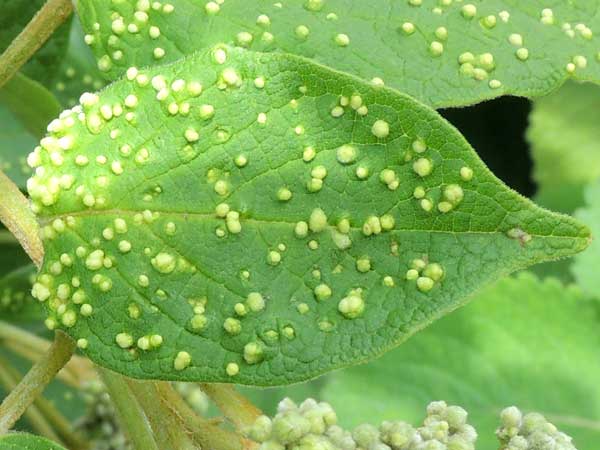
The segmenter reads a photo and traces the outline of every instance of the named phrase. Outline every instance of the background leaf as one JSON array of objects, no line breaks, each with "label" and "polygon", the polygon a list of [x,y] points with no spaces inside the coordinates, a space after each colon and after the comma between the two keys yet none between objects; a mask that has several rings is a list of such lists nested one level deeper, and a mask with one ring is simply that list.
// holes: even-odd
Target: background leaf
[{"label": "background leaf", "polygon": [[19,73],[17,73],[11,80],[0,89],[0,102],[14,114],[28,132],[39,139],[45,135],[47,124],[60,113],[61,109],[60,105],[52,93],[39,83]]},{"label": "background leaf", "polygon": [[0,169],[22,189],[25,189],[27,179],[31,174],[31,170],[26,163],[26,157],[33,149],[38,142],[26,129],[6,106],[0,103],[0,122],[3,124],[0,128]]},{"label": "background leaf", "polygon": [[78,103],[80,95],[85,92],[92,92],[97,91],[104,87],[107,83],[97,67],[95,59],[91,51],[84,41],[84,36],[79,19],[74,17],[72,23],[70,34],[68,50],[63,60],[57,77],[52,87],[52,91],[64,106],[71,107]]},{"label": "background leaf", "polygon": [[[32,297],[30,292],[37,269],[31,264],[12,271],[7,274],[0,274],[0,320],[21,321],[34,321],[44,319],[43,310],[39,302]],[[9,256],[3,252],[3,257]]]},{"label": "background leaf", "polygon": [[571,212],[583,204],[583,190],[587,184],[600,179],[600,128],[594,112],[600,110],[600,87],[590,84],[568,83],[555,93],[536,100],[530,118],[530,124],[527,134],[535,164],[533,176],[539,187],[536,199],[543,205],[556,210]]},{"label": "background leaf", "polygon": [[422,419],[423,409],[430,401],[442,399],[465,407],[469,413],[469,422],[476,426],[480,437],[476,448],[491,449],[499,447],[493,432],[498,425],[498,414],[502,408],[513,404],[528,412],[539,411],[573,438],[578,450],[594,450],[600,445],[600,394],[596,386],[600,371],[597,355],[600,338],[597,330],[600,318],[600,303],[585,296],[574,286],[566,286],[555,280],[541,281],[526,272],[515,277],[503,280],[477,294],[471,303],[459,311],[440,320],[395,350],[373,363],[339,372],[323,390],[322,399],[331,403],[345,426],[399,419],[417,423]]},{"label": "background leaf", "polygon": [[[255,53],[221,46],[168,66],[135,73],[103,90],[101,97],[85,96],[82,112],[65,113],[32,161],[47,170],[32,180],[30,191],[44,228],[46,258],[36,291],[49,310],[48,326],[67,328],[95,362],[134,377],[236,382],[241,384],[274,385],[309,379],[327,371],[376,357],[440,316],[460,306],[468,294],[481,285],[508,272],[539,261],[570,255],[588,246],[589,230],[570,218],[543,211],[504,186],[488,171],[459,133],[433,111],[395,91],[373,87],[361,81],[289,55]],[[60,190],[52,192],[53,179],[61,179]]]},{"label": "background leaf", "polygon": [[586,206],[576,212],[576,216],[590,225],[594,235],[596,237],[588,249],[574,260],[571,266],[571,270],[578,284],[586,293],[597,298],[600,298],[600,282],[597,275],[600,271],[600,242],[598,238],[600,235],[600,183],[597,182],[587,187],[585,194]]},{"label": "background leaf", "polygon": [[600,81],[599,37],[595,34],[600,21],[595,0],[580,0],[576,2],[499,0],[468,3],[456,1],[442,7],[438,1],[376,0],[367,2],[352,0],[298,0],[285,2],[234,0],[215,2],[172,0],[156,8],[150,2],[98,0],[80,0],[79,12],[90,43],[99,61],[98,66],[112,79],[119,78],[129,66],[143,67],[176,60],[195,51],[223,42],[239,45],[260,51],[281,51],[313,58],[318,62],[369,80],[376,78],[435,107],[466,105],[507,94],[531,97],[551,92],[571,76],[578,79]]},{"label": "background leaf", "polygon": [[0,437],[0,450],[65,450],[63,447],[51,441],[41,437],[22,433],[15,433]]}]

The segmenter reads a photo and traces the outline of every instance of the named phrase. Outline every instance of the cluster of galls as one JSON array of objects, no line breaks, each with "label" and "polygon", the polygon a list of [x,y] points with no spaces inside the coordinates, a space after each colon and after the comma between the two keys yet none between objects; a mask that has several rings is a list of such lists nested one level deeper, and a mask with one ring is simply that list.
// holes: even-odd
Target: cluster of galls
[{"label": "cluster of galls", "polygon": [[573,444],[571,437],[559,431],[556,426],[546,420],[544,416],[538,413],[530,413],[523,415],[519,409],[513,406],[503,410],[501,414],[501,426],[496,433],[501,443],[500,450],[577,450]]},{"label": "cluster of galls", "polygon": [[368,424],[360,425],[352,431],[345,430],[338,426],[336,413],[329,404],[308,399],[299,406],[289,399],[285,399],[279,404],[277,415],[272,419],[262,415],[247,431],[247,436],[260,443],[260,450],[473,450],[477,434],[474,428],[467,423],[467,413],[463,408],[456,406],[449,406],[444,402],[432,402],[427,409],[427,416],[421,427],[416,428],[405,422],[384,422],[378,427]]}]

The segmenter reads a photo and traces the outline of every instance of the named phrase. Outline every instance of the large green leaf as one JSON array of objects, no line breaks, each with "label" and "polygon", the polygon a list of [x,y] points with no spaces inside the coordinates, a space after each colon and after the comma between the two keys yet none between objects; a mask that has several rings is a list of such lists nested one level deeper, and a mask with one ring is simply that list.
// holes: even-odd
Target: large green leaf
[{"label": "large green leaf", "polygon": [[12,433],[4,436],[0,436],[0,450],[65,450],[63,447],[45,438],[23,433]]},{"label": "large green leaf", "polygon": [[[24,74],[48,86],[57,74],[62,58],[66,51],[69,39],[70,19],[55,31],[52,36],[33,56],[24,67]],[[36,13],[44,4],[46,0],[0,0],[0,44],[0,52],[4,51],[12,41],[22,30]]]},{"label": "large green leaf", "polygon": [[42,273],[33,291],[49,310],[48,326],[65,328],[97,363],[134,377],[238,382],[242,384],[273,385],[308,379],[332,369],[364,361],[382,353],[437,318],[461,305],[468,294],[487,281],[535,262],[567,256],[586,248],[590,230],[571,218],[544,211],[506,187],[490,173],[461,135],[434,111],[393,90],[382,89],[291,55],[258,53],[218,46],[171,65],[129,72],[129,78],[112,84],[98,96],[85,95],[82,107],[64,113],[29,161],[38,168],[28,187],[43,228],[46,255]]},{"label": "large green leaf", "polygon": [[546,93],[556,88],[571,76],[575,79],[600,81],[599,29],[600,21],[595,0],[562,1],[558,0],[479,0],[474,2],[426,0],[295,0],[283,2],[268,0],[245,0],[209,1],[172,0],[163,3],[146,0],[79,0],[79,12],[90,43],[98,59],[100,68],[113,80],[131,66],[142,67],[176,60],[196,50],[224,42],[262,51],[276,50],[306,56],[324,64],[369,80],[378,79],[435,107],[465,105],[507,94],[531,97]]},{"label": "large green leaf", "polygon": [[469,413],[469,421],[476,426],[479,436],[476,449],[494,449],[499,447],[494,435],[498,414],[504,406],[514,404],[528,412],[535,411],[541,412],[558,427],[572,436],[578,450],[594,450],[600,447],[600,393],[598,386],[600,363],[597,356],[600,343],[600,304],[585,297],[573,286],[566,286],[553,279],[541,281],[526,272],[513,279],[505,279],[479,293],[469,305],[457,312],[442,319],[378,361],[338,373],[323,391],[322,399],[332,403],[345,426],[354,426],[365,421],[372,423],[400,418],[414,422],[420,420],[423,408],[431,401],[441,399],[464,406]]},{"label": "large green leaf", "polygon": [[539,187],[537,198],[540,203],[550,208],[567,212],[571,212],[583,203],[583,190],[588,183],[600,179],[600,129],[596,115],[600,108],[600,87],[590,84],[568,83],[556,92],[535,102],[530,118],[530,125],[527,136],[530,143],[534,160],[534,178]]},{"label": "large green leaf", "polygon": [[[600,271],[600,241],[596,238],[586,251],[573,260],[571,270],[579,286],[590,295],[600,298],[600,280],[598,280],[598,274]],[[600,236],[600,181],[589,186],[585,191],[586,207],[577,211],[576,216],[588,223],[596,236]]]}]

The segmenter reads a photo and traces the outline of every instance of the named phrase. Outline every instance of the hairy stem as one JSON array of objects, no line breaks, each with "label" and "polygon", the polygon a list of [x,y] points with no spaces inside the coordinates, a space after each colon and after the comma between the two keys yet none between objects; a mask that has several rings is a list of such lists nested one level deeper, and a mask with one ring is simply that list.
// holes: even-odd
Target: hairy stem
[{"label": "hairy stem", "polygon": [[[60,443],[60,439],[57,433],[54,432],[53,428],[35,405],[31,405],[24,413],[24,416],[32,427],[37,433],[50,439]],[[0,385],[2,385],[6,391],[11,391],[18,383],[18,377],[15,377],[11,370],[9,368],[10,366],[8,362],[2,358],[0,358]]]},{"label": "hairy stem", "polygon": [[246,427],[252,425],[259,416],[262,415],[262,411],[255,406],[245,397],[238,392],[233,385],[209,383],[201,383],[200,387],[212,400],[223,413],[235,426],[239,431]]},{"label": "hairy stem", "polygon": [[13,76],[48,39],[61,24],[64,23],[73,11],[73,6],[71,0],[48,0],[44,5],[21,32],[12,42],[0,57],[0,88]]},{"label": "hairy stem", "polygon": [[161,450],[198,450],[190,435],[186,433],[182,424],[167,406],[166,408],[159,396],[156,383],[151,381],[144,381],[128,380],[128,384],[145,413],[151,425],[157,444]]},{"label": "hairy stem", "polygon": [[161,399],[172,411],[193,435],[195,440],[203,449],[226,450],[238,450],[247,448],[242,437],[230,431],[220,428],[208,420],[197,415],[191,408],[173,388],[170,383],[162,382],[157,382],[156,385]]},{"label": "hairy stem", "polygon": [[[0,321],[0,340],[6,348],[34,363],[38,362],[48,353],[52,343],[29,332],[6,322]],[[76,355],[71,358],[71,359],[59,373],[58,377],[64,382],[75,388],[80,387],[83,382],[95,378],[95,373],[91,363],[86,359]]]},{"label": "hairy stem", "polygon": [[[89,447],[80,435],[74,431],[72,425],[52,403],[42,396],[40,396],[35,401],[33,405],[28,408],[24,415],[31,421],[32,419],[28,413],[34,411],[41,416],[44,425],[50,428],[53,435],[49,436],[44,433],[46,437],[56,440],[55,434],[66,446],[72,450],[87,450]],[[9,391],[15,388],[18,382],[22,378],[22,374],[5,359],[0,356],[0,371],[6,375],[6,389]]]},{"label": "hairy stem", "polygon": [[115,406],[122,426],[135,450],[158,450],[150,425],[146,416],[124,377],[109,370],[98,367],[98,371],[110,395],[112,401]]},{"label": "hairy stem", "polygon": [[[31,211],[27,200],[17,187],[4,173],[0,171],[0,192],[2,192],[0,199],[0,220],[17,239],[34,263],[39,267],[41,266],[44,254],[43,247],[39,234],[39,228],[34,215]],[[0,70],[2,70],[2,64],[0,61]]]},{"label": "hairy stem", "polygon": [[55,339],[47,354],[41,360],[35,364],[15,388],[10,393],[4,400],[0,406],[0,435],[6,434],[14,425],[24,412],[43,391],[50,382],[65,365],[70,359],[75,349],[75,342],[60,330],[55,333]]}]

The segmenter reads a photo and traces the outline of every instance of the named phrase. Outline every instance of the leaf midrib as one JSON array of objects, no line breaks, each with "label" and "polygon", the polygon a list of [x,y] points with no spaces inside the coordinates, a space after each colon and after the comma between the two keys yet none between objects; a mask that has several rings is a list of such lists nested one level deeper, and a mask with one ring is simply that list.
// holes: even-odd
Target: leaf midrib
[{"label": "leaf midrib", "polygon": [[[43,217],[37,216],[41,226],[50,225],[55,219],[64,219],[68,217],[74,217],[117,216],[122,215],[131,216],[142,213],[146,210],[156,213],[173,216],[183,219],[190,217],[202,219],[225,220],[216,216],[215,213],[184,212],[178,211],[167,211],[148,208],[138,210],[116,209],[111,209],[96,211],[82,211],[66,212],[50,216]],[[497,230],[491,231],[459,231],[435,230],[424,228],[415,229],[396,227],[388,232],[417,232],[432,233],[454,235],[487,235],[500,234],[505,235],[506,231]],[[244,218],[243,216],[239,219],[243,223],[254,224],[259,226],[276,224],[294,227],[299,221],[274,220],[251,218]],[[557,235],[551,234],[545,235],[532,233],[528,233],[531,237],[546,238],[568,239],[571,240],[576,239],[588,242],[591,238],[580,236]],[[328,224],[325,229],[329,231],[338,231],[337,226]],[[351,231],[362,231],[362,227],[350,226]]]}]

